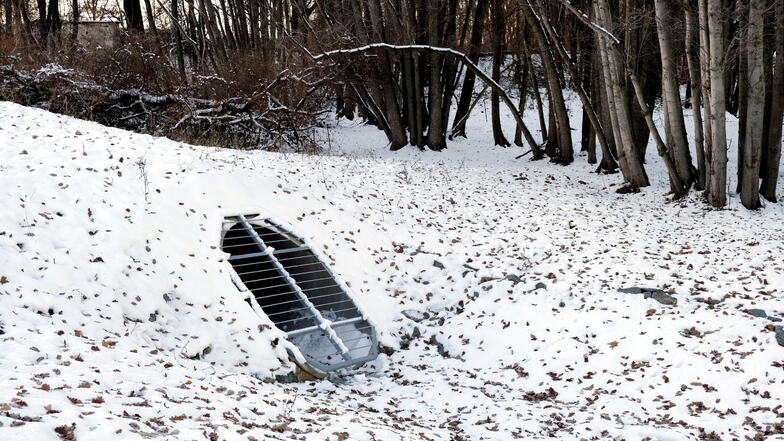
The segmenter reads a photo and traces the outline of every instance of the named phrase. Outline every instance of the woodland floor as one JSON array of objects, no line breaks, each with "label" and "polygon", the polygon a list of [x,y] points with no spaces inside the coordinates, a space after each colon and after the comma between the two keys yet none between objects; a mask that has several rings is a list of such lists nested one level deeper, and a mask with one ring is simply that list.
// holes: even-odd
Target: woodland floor
[{"label": "woodland floor", "polygon": [[[519,158],[521,148],[498,149],[480,140],[481,112],[469,128],[472,139],[452,143],[447,152],[385,151],[383,136],[372,128],[350,124],[320,133],[328,150],[322,155],[273,154],[188,146],[165,139],[133,134],[8,103],[0,103],[0,199],[0,440],[243,440],[296,439],[309,440],[710,439],[784,438],[784,348],[776,342],[775,321],[745,312],[757,308],[774,318],[784,318],[784,204],[769,204],[758,212],[747,212],[733,196],[728,210],[709,210],[695,191],[683,200],[668,203],[666,176],[650,148],[647,166],[653,185],[637,194],[619,195],[620,175],[597,175],[582,155],[568,168]],[[393,352],[369,366],[328,381],[284,385],[263,380],[290,370],[279,334],[245,305],[228,275],[230,267],[219,247],[222,216],[262,211],[310,238],[349,284]],[[618,290],[631,287],[659,288],[670,294],[663,302]]]}]

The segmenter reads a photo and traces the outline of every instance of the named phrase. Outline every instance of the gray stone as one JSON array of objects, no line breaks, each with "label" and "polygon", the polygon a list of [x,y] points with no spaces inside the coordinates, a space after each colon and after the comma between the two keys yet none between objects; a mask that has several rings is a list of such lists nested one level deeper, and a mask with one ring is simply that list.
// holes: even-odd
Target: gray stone
[{"label": "gray stone", "polygon": [[784,327],[782,326],[776,326],[774,327],[775,337],[777,342],[780,346],[784,346]]},{"label": "gray stone", "polygon": [[509,274],[504,278],[507,280],[511,281],[515,284],[523,282],[523,280],[520,276],[513,274]]},{"label": "gray stone", "polygon": [[537,282],[535,285],[535,289],[545,289],[547,288],[545,284],[542,282]]},{"label": "gray stone", "polygon": [[636,287],[620,288],[619,292],[630,294],[643,294],[643,297],[647,299],[650,298],[662,304],[674,306],[677,305],[677,299],[671,295],[660,289],[654,288]]},{"label": "gray stone", "polygon": [[440,261],[436,260],[433,261],[433,266],[444,271],[445,267]]},{"label": "gray stone", "polygon": [[652,298],[661,304],[675,306],[677,305],[677,299],[674,297],[662,291],[657,291],[649,294],[644,292],[644,298]]},{"label": "gray stone", "polygon": [[768,318],[768,317],[765,311],[761,309],[748,309],[744,311],[748,314],[758,318]]},{"label": "gray stone", "polygon": [[297,377],[296,373],[292,371],[284,375],[276,375],[275,377],[275,381],[279,383],[286,384],[296,383],[300,380]]},{"label": "gray stone", "polygon": [[405,317],[413,321],[418,323],[431,317],[428,312],[409,309],[401,312]]}]

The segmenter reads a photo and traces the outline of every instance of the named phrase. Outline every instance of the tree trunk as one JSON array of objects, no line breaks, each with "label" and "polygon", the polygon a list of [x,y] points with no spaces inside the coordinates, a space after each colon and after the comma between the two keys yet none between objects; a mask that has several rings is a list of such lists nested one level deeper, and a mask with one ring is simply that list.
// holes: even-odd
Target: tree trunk
[{"label": "tree trunk", "polygon": [[668,153],[674,162],[680,182],[684,187],[679,189],[680,193],[687,191],[693,181],[691,159],[688,142],[686,136],[686,131],[677,77],[675,58],[672,39],[670,33],[673,26],[671,7],[669,0],[655,0],[655,8],[657,29],[662,65],[662,97],[664,105],[665,118],[668,124],[667,137]]},{"label": "tree trunk", "polygon": [[[500,84],[500,76],[504,53],[504,14],[501,0],[493,0],[491,7],[491,17],[493,33],[494,49],[492,64],[492,80]],[[493,136],[495,145],[506,147],[510,145],[509,141],[505,138],[501,124],[500,117],[500,106],[499,95],[494,89],[491,93],[491,115]]]},{"label": "tree trunk", "polygon": [[699,47],[702,98],[704,110],[703,127],[703,131],[705,138],[705,163],[706,167],[705,186],[706,197],[709,190],[712,174],[713,134],[712,128],[713,112],[710,70],[710,42],[708,26],[707,0],[698,0]]},{"label": "tree trunk", "polygon": [[[452,137],[459,136],[466,137],[465,125],[471,104],[475,85],[476,76],[473,72],[469,70],[465,74],[453,122],[452,131]],[[484,24],[485,12],[487,8],[488,0],[478,0],[474,14],[474,19],[471,33],[468,57],[472,62],[476,63],[479,58],[479,51],[481,47]]]},{"label": "tree trunk", "polygon": [[150,0],[144,0],[145,6],[146,15],[148,23],[148,27],[151,32],[157,37],[157,27],[155,23],[152,6]]},{"label": "tree trunk", "polygon": [[[441,78],[441,73],[443,60],[441,55],[434,51],[430,53],[430,82],[428,92],[428,98],[430,121],[428,130],[427,143],[428,147],[437,151],[444,149],[446,147],[443,128],[445,124],[442,109],[443,88]],[[429,2],[428,17],[428,25],[429,45],[434,46],[439,46],[438,35],[438,22],[440,15],[440,7],[442,4],[442,0],[432,0]]]},{"label": "tree trunk", "polygon": [[521,0],[521,6],[530,30],[537,42],[548,86],[549,106],[554,112],[556,125],[559,153],[558,162],[563,165],[567,165],[573,162],[573,148],[569,120],[555,63],[542,27],[536,14],[529,2]]},{"label": "tree trunk", "polygon": [[[605,56],[610,88],[608,95],[612,95],[614,119],[616,127],[616,143],[619,152],[621,169],[628,186],[632,189],[637,189],[649,185],[648,177],[643,165],[643,161],[635,145],[631,121],[629,92],[624,84],[625,72],[624,64],[619,51],[613,49],[604,37],[601,42]],[[601,21],[605,28],[611,28],[612,19],[610,14],[609,7],[605,0],[599,0],[598,5],[597,17],[601,17]]]},{"label": "tree trunk", "polygon": [[706,181],[705,147],[702,112],[702,94],[700,88],[701,80],[700,69],[699,65],[697,15],[695,6],[693,1],[690,0],[685,3],[685,21],[686,33],[685,42],[687,63],[689,75],[690,95],[693,115],[695,147],[697,159],[697,187],[700,191],[705,189]]},{"label": "tree trunk", "polygon": [[776,194],[782,149],[782,124],[784,120],[784,0],[775,0],[775,10],[776,36],[777,34],[775,65],[771,88],[772,92],[768,139],[765,165],[762,171],[762,180],[760,192],[768,201],[775,202],[777,198]]},{"label": "tree trunk", "polygon": [[749,209],[756,209],[761,206],[759,195],[759,174],[763,140],[763,125],[765,105],[765,85],[763,44],[764,34],[764,12],[766,8],[766,0],[750,0],[749,5],[748,36],[747,44],[748,70],[748,98],[745,140],[743,154],[743,167],[741,191],[741,200],[744,206]]},{"label": "tree trunk", "polygon": [[182,35],[179,24],[179,0],[171,0],[172,20],[176,23],[174,27],[174,35],[178,69],[182,81],[187,81],[187,76],[185,70],[185,66],[182,39]]},{"label": "tree trunk", "polygon": [[127,26],[128,29],[134,31],[143,31],[143,21],[141,9],[140,0],[123,0],[123,8],[126,16]]},{"label": "tree trunk", "polygon": [[707,0],[708,28],[710,47],[710,56],[709,60],[710,72],[712,117],[711,121],[712,143],[710,176],[708,190],[708,202],[715,207],[722,207],[726,206],[727,158],[726,119],[725,114],[726,92],[724,78],[724,29],[723,25],[724,13],[722,0]]}]

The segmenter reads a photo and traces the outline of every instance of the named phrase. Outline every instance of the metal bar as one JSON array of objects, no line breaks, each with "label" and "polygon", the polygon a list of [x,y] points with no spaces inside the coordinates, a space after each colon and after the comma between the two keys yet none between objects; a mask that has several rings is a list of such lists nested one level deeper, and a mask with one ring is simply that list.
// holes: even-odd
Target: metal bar
[{"label": "metal bar", "polygon": [[[239,246],[244,246],[255,245],[255,244],[254,240],[250,242],[246,242],[238,244],[226,245],[223,246],[223,249],[241,247]],[[265,244],[275,243],[286,242],[290,243],[294,242],[293,240],[285,239],[283,240],[282,240],[265,241]]]},{"label": "metal bar", "polygon": [[240,255],[233,255],[228,258],[229,261],[243,259],[253,258],[255,257],[268,256],[268,253],[264,252],[259,252],[255,253],[252,253]]},{"label": "metal bar", "polygon": [[[322,298],[326,297],[330,297],[335,295],[344,294],[342,291],[340,292],[321,295],[320,296],[308,297],[311,301]],[[299,301],[299,299],[295,300],[291,300],[272,304],[266,304],[262,306],[264,307],[272,307],[281,305],[294,302]]]},{"label": "metal bar", "polygon": [[[316,325],[317,326],[313,326],[292,331],[287,333],[287,336],[290,337],[318,330],[324,330],[320,326]],[[353,318],[332,323],[331,326],[338,326],[352,323],[363,320],[362,316],[357,318]]]},{"label": "metal bar", "polygon": [[[260,289],[266,289],[284,286],[290,285],[291,284],[287,277],[291,276],[284,276],[280,277],[290,283],[276,285],[266,286]],[[303,281],[300,283],[311,282],[322,281],[327,280],[331,280],[333,279],[328,277],[326,278],[322,278]],[[259,279],[252,280],[244,281],[245,284],[263,281],[272,279],[274,278],[263,278]]]},{"label": "metal bar", "polygon": [[[290,276],[298,276],[308,274],[322,273],[324,272],[323,268],[322,270],[313,271],[297,273],[290,274]],[[248,283],[274,279],[277,278],[281,278],[278,276],[273,276],[275,277],[270,277],[259,279],[252,280],[247,282]],[[249,274],[254,272],[248,272],[250,273],[237,274],[240,275],[244,275]],[[308,280],[304,280],[300,282],[308,282]],[[313,279],[316,280],[321,280],[319,279]],[[260,272],[262,271],[258,271],[256,272]]]},{"label": "metal bar", "polygon": [[[259,297],[266,298],[276,297],[278,296],[294,294],[294,291],[288,291],[283,293],[267,295],[263,294],[255,295],[257,292],[262,290],[265,288],[259,288],[255,289],[249,289],[254,295],[254,297],[259,298]],[[330,293],[323,296],[336,295],[340,294],[345,292],[342,289],[339,285],[331,285],[333,286],[321,287],[318,288],[304,289],[300,291],[306,292],[316,290],[325,289],[340,288],[340,292]],[[318,296],[319,299],[322,296]],[[312,298],[317,298],[316,296]]]},{"label": "metal bar", "polygon": [[343,309],[335,311],[336,310],[330,310],[328,311],[329,313],[337,315],[339,313],[341,313],[349,311],[355,311],[358,313],[360,312],[356,306],[352,306],[352,308]]},{"label": "metal bar", "polygon": [[300,251],[309,251],[309,247],[305,246],[300,246],[300,247],[277,250],[274,250],[273,253],[275,255],[279,254],[283,254]]},{"label": "metal bar", "polygon": [[[306,310],[309,309],[309,306],[304,306],[306,307],[300,308],[292,309],[269,314],[266,315],[271,316],[283,314],[290,313],[302,310]],[[338,304],[348,302],[352,300],[350,299],[349,299],[323,304],[315,305],[319,307]],[[332,312],[337,312],[335,311],[329,311]],[[351,309],[355,309],[355,307]],[[300,301],[302,300],[297,300]],[[341,310],[344,311],[346,310]]]},{"label": "metal bar", "polygon": [[[277,227],[278,231],[273,230],[272,232],[268,233],[256,233],[262,237],[276,235],[294,237],[300,239],[302,239],[298,236],[297,236],[289,231],[275,225],[274,224],[270,225],[253,225],[252,223],[252,227],[266,228],[271,229],[268,227]],[[239,222],[235,221],[226,221],[223,223],[233,223],[235,224]],[[252,236],[236,236],[239,237],[245,237],[249,238]],[[247,221],[251,223],[256,221]]]},{"label": "metal bar", "polygon": [[[290,277],[285,269],[276,257],[277,251],[268,254],[273,265],[279,269],[281,275],[288,279],[296,294],[308,308],[310,313],[313,314],[317,321],[322,323],[326,331],[331,331],[330,325],[325,320],[316,307],[309,301],[307,297],[302,291],[295,280]],[[238,219],[247,232],[253,236],[262,252],[268,252],[268,248],[253,228],[243,216],[239,214]],[[328,332],[329,338],[340,354],[347,360],[349,359],[348,350],[343,344],[334,332]],[[285,252],[293,252],[297,248],[293,249],[283,250]],[[299,248],[307,249],[307,247],[301,247]]]},{"label": "metal bar", "polygon": [[[266,256],[271,255],[267,252],[262,252],[258,253],[252,253],[240,255],[233,255],[227,260],[235,260],[262,256]],[[278,250],[274,250],[272,254],[274,255],[290,253],[293,252],[309,250],[308,246],[301,246],[301,247],[286,249]],[[316,257],[314,256],[300,256],[294,258],[311,257]]]},{"label": "metal bar", "polygon": [[310,258],[314,259],[318,261],[319,260],[311,251],[311,255],[301,256],[297,256],[285,258],[277,259],[282,262],[285,261],[295,260],[297,259]]},{"label": "metal bar", "polygon": [[[288,261],[292,260],[308,258],[312,258],[316,260],[316,261],[320,263],[320,262],[315,255],[309,255],[307,256],[298,256],[287,258],[282,258],[277,260],[282,261]],[[239,267],[258,264],[258,262],[249,262],[251,263],[238,264],[234,264],[231,266],[235,267]],[[228,260],[232,260],[231,258]],[[315,262],[312,263],[315,264]]]},{"label": "metal bar", "polygon": [[[271,268],[267,269],[255,271],[251,271],[239,273],[239,272],[236,274],[241,276],[244,275],[263,272],[274,271],[277,269]],[[289,266],[284,265],[284,267],[288,270],[294,268],[313,265],[318,264],[322,265],[323,268],[324,264],[320,262],[315,262],[317,263],[312,263],[304,264]],[[241,265],[236,265],[239,266]],[[318,270],[321,271],[323,270]]]},{"label": "metal bar", "polygon": [[313,326],[319,327],[318,323],[313,316],[302,316],[304,317],[299,317],[294,319],[284,320],[286,321],[275,322],[275,325],[278,326],[283,324],[288,323],[294,322],[300,320],[308,320],[317,324]]}]

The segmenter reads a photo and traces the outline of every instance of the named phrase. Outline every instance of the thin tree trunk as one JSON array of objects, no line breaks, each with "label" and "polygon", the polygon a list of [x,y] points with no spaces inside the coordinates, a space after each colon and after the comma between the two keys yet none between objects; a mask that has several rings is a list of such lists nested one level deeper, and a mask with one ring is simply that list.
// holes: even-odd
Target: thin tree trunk
[{"label": "thin tree trunk", "polygon": [[[475,85],[476,76],[472,71],[468,70],[465,74],[457,107],[453,122],[452,131],[452,137],[459,136],[466,137],[465,125],[471,104]],[[474,14],[474,18],[471,33],[468,57],[473,63],[477,63],[480,49],[488,0],[478,0]]]},{"label": "thin tree trunk", "polygon": [[573,162],[573,148],[569,120],[557,71],[554,60],[541,24],[537,15],[528,1],[520,0],[521,6],[530,30],[537,42],[545,73],[548,86],[549,104],[555,115],[559,153],[558,162],[563,165],[567,165]]},{"label": "thin tree trunk", "polygon": [[775,17],[777,41],[774,73],[771,88],[772,92],[768,139],[765,165],[762,171],[762,181],[760,191],[763,197],[772,202],[777,201],[776,190],[778,180],[782,149],[782,125],[784,121],[784,0],[775,0]]},{"label": "thin tree trunk", "polygon": [[[437,151],[441,150],[445,148],[444,129],[445,122],[443,117],[442,108],[443,89],[441,78],[441,73],[443,61],[441,55],[434,51],[430,53],[430,82],[428,92],[428,98],[430,121],[428,130],[427,143],[428,147]],[[429,2],[428,17],[428,26],[429,44],[432,46],[438,46],[438,22],[440,15],[440,7],[442,4],[442,0],[432,0]]]},{"label": "thin tree trunk", "polygon": [[706,197],[709,190],[712,174],[713,134],[712,126],[713,116],[713,112],[710,71],[710,42],[708,25],[707,0],[698,0],[699,46],[700,67],[702,96],[704,110],[703,127],[703,132],[705,136],[705,163],[706,167],[705,188]]},{"label": "thin tree trunk", "polygon": [[737,173],[736,193],[740,194],[743,183],[744,159],[748,112],[748,97],[749,83],[748,60],[748,50],[749,0],[737,0],[735,5],[738,24],[740,29],[737,35],[737,64],[730,72],[731,77],[738,76],[736,81],[730,81],[734,89],[729,100],[728,111],[733,111],[738,118],[738,149],[736,169]]},{"label": "thin tree trunk", "polygon": [[764,13],[766,6],[766,0],[750,0],[749,5],[748,36],[747,44],[748,68],[748,97],[745,141],[743,155],[743,169],[741,191],[741,200],[744,206],[749,209],[758,209],[761,205],[759,195],[759,174],[763,140],[763,125],[765,105],[765,84],[763,43],[764,35]]},{"label": "thin tree trunk", "polygon": [[171,0],[172,20],[175,21],[174,32],[175,44],[177,60],[178,69],[180,76],[183,81],[187,81],[187,77],[185,69],[184,55],[182,41],[183,38],[179,23],[179,0]]},{"label": "thin tree trunk", "polygon": [[[504,19],[503,14],[502,1],[498,0],[493,0],[491,7],[491,15],[494,45],[494,50],[492,64],[492,78],[496,83],[500,83],[500,79],[501,65],[503,64],[504,32]],[[505,138],[501,124],[500,117],[500,108],[499,95],[494,89],[491,93],[491,117],[493,136],[495,145],[506,147],[510,145],[509,141]]]},{"label": "thin tree trunk", "polygon": [[686,34],[685,41],[687,63],[689,75],[690,94],[693,115],[695,147],[697,159],[697,187],[700,191],[705,189],[706,181],[705,146],[702,112],[702,94],[700,88],[701,79],[699,63],[698,42],[697,14],[692,0],[688,0],[684,6]]},{"label": "thin tree trunk", "polygon": [[667,137],[668,153],[674,162],[680,183],[684,187],[675,190],[681,192],[687,191],[693,181],[691,158],[687,139],[681,99],[678,84],[673,43],[670,34],[673,24],[671,6],[668,0],[655,0],[655,8],[657,29],[662,65],[662,95],[664,104],[665,118],[668,124]]},{"label": "thin tree trunk", "polygon": [[586,92],[580,83],[576,70],[569,55],[558,39],[555,31],[546,19],[542,19],[542,23],[543,27],[547,32],[553,45],[561,58],[562,63],[569,77],[573,89],[577,94],[584,109],[584,113],[591,125],[591,129],[589,134],[594,143],[594,149],[593,162],[589,159],[589,163],[596,163],[595,152],[595,141],[597,137],[604,151],[607,149],[607,141],[604,132],[597,115]]},{"label": "thin tree trunk", "polygon": [[[643,165],[643,161],[635,146],[631,121],[629,92],[624,86],[624,64],[621,58],[622,54],[611,46],[603,37],[601,41],[607,62],[607,66],[610,88],[608,95],[611,94],[613,98],[616,129],[616,141],[620,156],[621,168],[628,186],[632,189],[637,189],[649,185],[649,181]],[[597,14],[605,28],[611,28],[612,19],[610,14],[609,7],[605,0],[599,0]]]},{"label": "thin tree trunk", "polygon": [[[536,74],[536,69],[531,56],[525,43],[524,44],[526,59],[530,64],[529,73],[536,105],[540,128],[542,143],[548,138],[548,132],[543,109],[543,102],[539,87],[539,83]],[[540,151],[534,151],[534,159],[541,159],[544,154]]]},{"label": "thin tree trunk", "polygon": [[712,114],[711,119],[712,143],[710,177],[708,191],[708,202],[715,207],[725,207],[727,200],[726,192],[727,172],[727,147],[725,115],[726,92],[724,79],[724,41],[723,22],[724,14],[722,0],[707,0],[710,49],[710,73]]}]

